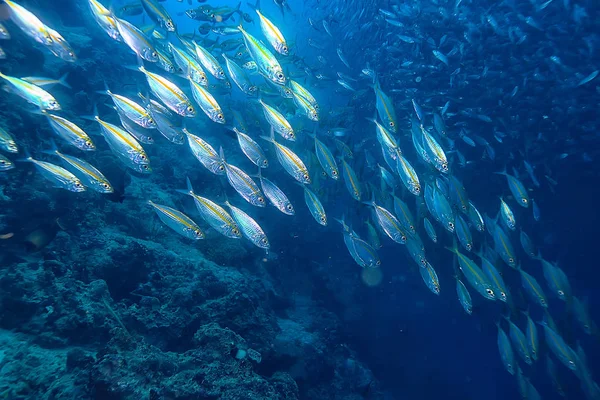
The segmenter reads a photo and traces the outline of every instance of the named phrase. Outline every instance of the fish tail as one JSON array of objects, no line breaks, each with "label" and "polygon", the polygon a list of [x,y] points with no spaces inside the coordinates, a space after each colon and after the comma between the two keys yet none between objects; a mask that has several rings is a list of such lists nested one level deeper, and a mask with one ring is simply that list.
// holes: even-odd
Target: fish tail
[{"label": "fish tail", "polygon": [[50,140],[50,148],[47,150],[42,151],[42,153],[50,155],[58,155],[59,153],[58,147],[57,147],[56,143],[52,137]]},{"label": "fish tail", "polygon": [[270,129],[270,134],[267,138],[267,136],[260,136],[262,139],[274,144],[276,143],[274,135],[274,129],[272,126]]},{"label": "fish tail", "polygon": [[186,189],[177,189],[176,191],[183,194],[189,195],[193,195],[194,193],[192,185],[190,180],[189,177],[186,177]]},{"label": "fish tail", "polygon": [[69,88],[67,89],[72,89],[71,85],[65,80],[68,78],[70,72],[71,71],[67,72],[59,78],[58,83],[64,87]]},{"label": "fish tail", "polygon": [[35,161],[32,157],[28,149],[24,149],[23,151],[24,153],[24,157],[19,159],[17,159],[14,161],[21,162],[33,162]]}]

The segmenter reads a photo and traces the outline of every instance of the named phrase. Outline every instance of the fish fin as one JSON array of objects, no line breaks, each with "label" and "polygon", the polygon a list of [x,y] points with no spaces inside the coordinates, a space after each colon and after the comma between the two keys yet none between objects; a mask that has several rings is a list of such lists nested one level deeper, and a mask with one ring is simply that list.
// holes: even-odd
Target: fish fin
[{"label": "fish fin", "polygon": [[58,155],[59,153],[58,147],[57,147],[56,143],[52,137],[50,140],[50,148],[47,150],[42,151],[42,153],[50,155]]},{"label": "fish fin", "polygon": [[256,2],[253,6],[251,3],[247,2],[248,7],[249,7],[255,11],[259,12],[260,8],[260,0],[256,0]]},{"label": "fish fin", "polygon": [[221,145],[219,148],[219,154],[220,158],[223,163],[226,163],[223,147]]},{"label": "fish fin", "polygon": [[268,137],[266,136],[260,136],[260,138],[274,144],[276,144],[275,138],[274,135],[274,129],[271,125],[270,131],[270,135]]},{"label": "fish fin", "polygon": [[17,162],[32,162],[34,161],[29,151],[25,148],[26,149],[23,149],[24,156],[25,157],[14,160]]},{"label": "fish fin", "polygon": [[72,89],[71,85],[66,81],[69,75],[70,71],[69,71],[64,74],[58,79],[58,82],[60,85],[69,89]]},{"label": "fish fin", "polygon": [[457,241],[455,236],[453,239],[453,243],[452,247],[449,247],[445,246],[445,250],[446,249],[458,255],[459,253],[459,251]]},{"label": "fish fin", "polygon": [[98,104],[94,103],[93,108],[92,115],[89,115],[79,116],[83,119],[91,121],[98,121],[99,117],[99,115],[97,105]]}]

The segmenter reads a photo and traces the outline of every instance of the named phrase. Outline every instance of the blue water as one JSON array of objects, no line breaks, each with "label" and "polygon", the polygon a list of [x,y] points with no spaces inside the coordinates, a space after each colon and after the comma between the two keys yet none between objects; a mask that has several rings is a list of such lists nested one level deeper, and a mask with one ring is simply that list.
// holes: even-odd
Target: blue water
[{"label": "blue water", "polygon": [[[399,146],[418,174],[422,190],[429,184],[444,194],[446,178],[415,151],[410,123],[417,118],[411,99],[424,109],[423,128],[438,140],[449,161],[450,174],[461,181],[477,210],[495,220],[502,196],[513,211],[518,225],[514,233],[496,220],[510,236],[519,264],[542,286],[557,332],[573,350],[579,374],[566,368],[548,346],[540,325],[538,359],[528,366],[515,354],[515,362],[543,399],[561,399],[547,372],[547,357],[552,359],[567,399],[599,399],[592,382],[598,379],[599,333],[595,323],[586,334],[575,316],[573,299],[560,300],[545,280],[540,261],[529,258],[520,246],[519,233],[525,230],[545,260],[557,264],[566,275],[573,295],[585,306],[591,321],[600,321],[596,267],[599,140],[597,114],[600,90],[598,78],[582,81],[599,67],[598,5],[591,1],[422,2],[376,1],[291,1],[283,13],[273,1],[261,0],[261,10],[282,32],[292,53],[285,57],[274,52],[261,31],[255,11],[244,1],[240,10],[255,21],[241,24],[276,55],[288,79],[294,79],[310,91],[319,104],[319,123],[312,122],[291,99],[284,99],[266,77],[247,71],[260,96],[288,119],[298,138],[293,142],[274,136],[304,161],[313,180],[309,187],[322,202],[328,226],[319,225],[309,211],[302,189],[280,164],[273,144],[259,138],[271,130],[257,98],[244,95],[228,75],[229,89],[207,72],[210,92],[221,107],[227,124],[213,123],[194,100],[184,70],[171,75],[147,60],[143,66],[180,86],[198,112],[194,119],[171,116],[172,128],[181,134],[183,127],[225,153],[227,163],[239,167],[258,183],[257,168],[242,152],[230,125],[238,126],[233,112],[243,115],[247,134],[263,148],[270,165],[261,172],[287,195],[296,213],[287,217],[270,204],[261,209],[246,202],[222,175],[211,174],[190,152],[188,143],[172,144],[156,130],[144,130],[155,142],[141,145],[152,164],[152,174],[137,173],[114,152],[90,117],[96,108],[101,119],[120,126],[111,98],[97,93],[105,88],[140,102],[138,92],[157,100],[142,73],[134,71],[139,61],[125,43],[112,40],[93,19],[86,0],[24,1],[18,2],[63,36],[78,56],[75,62],[64,61],[18,28],[7,5],[0,6],[0,19],[12,38],[0,41],[7,58],[0,60],[0,72],[12,77],[66,77],[69,87],[56,84],[43,87],[62,105],[57,114],[83,127],[97,147],[94,152],[82,152],[54,133],[40,109],[18,97],[14,88],[0,94],[0,128],[14,137],[19,153],[9,152],[1,141],[0,154],[15,165],[0,174],[0,398],[23,399],[520,399],[517,381],[503,366],[497,346],[497,322],[508,333],[507,316],[525,331],[527,310],[535,322],[548,317],[522,286],[520,274],[497,257],[493,261],[507,284],[510,303],[486,300],[465,280],[449,250],[457,236],[445,230],[429,209],[404,188],[398,174],[385,161],[370,118],[378,118],[372,78],[363,71],[370,68],[396,111]],[[404,245],[393,242],[378,226],[380,269],[359,267],[345,244],[340,218],[368,242],[365,220],[378,227],[369,199],[393,212],[392,192],[409,205],[428,260],[439,276],[440,294],[431,293]],[[224,52],[221,43],[241,37],[199,33],[197,27],[208,22],[189,19],[184,11],[207,4],[167,1],[161,3],[177,24],[178,34],[153,27],[163,37],[151,39],[152,45],[165,51],[168,42],[185,47],[176,34],[205,46],[224,67],[223,52],[242,65],[252,59],[242,44]],[[269,238],[268,252],[246,239],[228,239],[203,217],[190,196],[176,192],[185,188],[188,177],[196,193],[223,206],[226,200],[251,216]],[[47,154],[54,140],[62,153],[83,159],[102,171],[116,193],[72,192],[51,180],[39,165],[21,161],[28,156],[62,166],[58,156]],[[315,155],[313,132],[335,155],[341,175],[343,159],[354,169],[361,188],[361,202],[352,198],[342,177],[336,181],[326,176]],[[178,210],[191,218],[207,237],[191,241],[162,222],[147,200]],[[521,181],[542,212],[539,221],[516,201],[500,171],[505,168]],[[136,1],[112,1],[111,10],[139,28],[154,24],[147,13],[120,15],[121,8]],[[457,300],[455,277],[457,273],[471,294],[474,313],[467,315]],[[475,249],[495,248],[491,235],[470,225]],[[377,163],[393,172],[398,185],[393,191],[382,184]],[[433,223],[439,240],[433,244],[422,227],[425,216]],[[238,14],[211,27],[236,27],[242,18]],[[437,133],[433,115],[443,115],[447,134]],[[343,157],[335,141],[346,143],[354,158]],[[236,8],[238,1],[212,1],[210,6]],[[525,160],[534,167],[537,187],[523,166]],[[478,256],[459,247],[461,252],[481,266]],[[433,55],[435,49],[446,55],[448,65]],[[333,128],[346,128],[344,135],[332,136]],[[337,55],[340,48],[351,67],[347,67]],[[462,215],[453,203],[454,216]]]}]

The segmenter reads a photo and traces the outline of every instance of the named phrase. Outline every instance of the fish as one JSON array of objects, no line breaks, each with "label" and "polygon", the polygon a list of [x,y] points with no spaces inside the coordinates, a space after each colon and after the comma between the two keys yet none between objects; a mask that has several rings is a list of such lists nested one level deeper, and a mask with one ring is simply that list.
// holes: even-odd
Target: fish
[{"label": "fish", "polygon": [[484,232],[485,230],[485,222],[482,216],[474,204],[470,201],[469,202],[469,207],[468,214],[470,222],[475,226],[476,230],[480,232]]},{"label": "fish", "polygon": [[506,176],[510,191],[515,199],[519,205],[527,209],[530,203],[528,193],[521,181],[516,178],[516,177],[509,174],[505,171],[495,173],[497,174]]},{"label": "fish", "polygon": [[464,310],[468,315],[472,315],[472,299],[468,290],[462,281],[458,277],[454,277],[456,278],[456,290],[459,301]]},{"label": "fish", "polygon": [[373,86],[376,98],[376,106],[377,112],[384,126],[392,132],[397,134],[397,119],[394,107],[392,102],[390,98],[383,92],[381,88],[378,79]]},{"label": "fish", "polygon": [[572,293],[571,286],[565,273],[556,265],[554,265],[544,259],[540,256],[533,257],[542,263],[543,274],[549,288],[552,293],[556,295],[559,299],[567,302],[571,302]]},{"label": "fish", "polygon": [[100,119],[95,109],[94,116],[89,118],[97,122],[100,126],[100,131],[110,148],[113,154],[124,164],[128,167],[140,173],[148,173],[152,172],[149,159],[144,149],[131,134],[121,128]]},{"label": "fish", "polygon": [[289,82],[289,86],[292,91],[299,96],[300,96],[307,100],[318,113],[319,107],[318,102],[312,94],[306,88],[296,81],[290,78]]},{"label": "fish", "polygon": [[438,239],[437,234],[433,225],[428,218],[424,218],[423,223],[424,221],[424,227],[427,234],[433,243],[437,243]]},{"label": "fish", "polygon": [[492,231],[493,238],[494,242],[494,248],[501,257],[506,264],[512,268],[517,268],[517,263],[516,254],[513,247],[509,237],[504,231],[500,225],[496,224]]},{"label": "fish", "polygon": [[541,287],[535,278],[526,272],[521,269],[518,269],[521,275],[521,279],[522,285],[526,292],[534,302],[538,304],[544,308],[548,308],[548,304],[544,293]]},{"label": "fish", "polygon": [[237,64],[223,53],[222,55],[225,60],[226,67],[228,71],[229,75],[236,85],[242,92],[249,96],[255,96],[258,92],[258,87],[251,82],[246,73],[244,69]]},{"label": "fish", "polygon": [[554,355],[564,366],[573,371],[577,371],[576,355],[572,348],[566,344],[563,338],[545,322],[539,322],[537,323],[543,327],[545,340],[546,344]]},{"label": "fish", "polygon": [[33,159],[30,155],[26,153],[25,158],[17,160],[17,161],[33,163],[37,170],[43,177],[54,185],[54,187],[63,189],[77,193],[85,191],[85,187],[81,181],[75,175],[64,168],[48,162]]},{"label": "fish", "polygon": [[176,25],[171,17],[162,5],[155,0],[141,0],[141,4],[144,10],[149,17],[157,24],[165,29],[170,32],[174,32],[177,30]]},{"label": "fish", "polygon": [[146,129],[151,129],[156,128],[156,123],[148,110],[136,102],[124,96],[112,93],[108,88],[98,93],[110,96],[114,104],[125,117]]},{"label": "fish", "polygon": [[268,159],[266,157],[263,150],[258,143],[253,140],[252,138],[235,127],[232,127],[232,129],[236,134],[240,148],[242,151],[251,162],[260,168],[267,168],[269,165]]},{"label": "fish", "polygon": [[421,193],[421,186],[419,178],[413,166],[409,162],[408,160],[401,155],[398,154],[397,158],[397,162],[396,169],[404,185],[409,192],[418,197]]},{"label": "fish", "polygon": [[528,311],[525,311],[524,314],[527,320],[526,330],[525,334],[527,346],[530,355],[532,360],[537,362],[538,358],[539,346],[539,342],[536,323],[531,318]]},{"label": "fish", "polygon": [[53,79],[51,78],[32,76],[20,78],[23,80],[37,86],[42,87],[48,86],[51,87],[58,84],[68,89],[72,89],[72,87],[68,84],[66,80],[69,74],[70,73],[66,73],[58,79]]},{"label": "fish", "polygon": [[433,195],[433,206],[434,206],[436,215],[440,218],[440,222],[445,229],[451,233],[454,233],[456,225],[455,221],[455,217],[454,213],[450,204],[446,198],[440,190],[434,190]]},{"label": "fish", "polygon": [[299,95],[294,91],[291,92],[294,102],[298,108],[302,110],[304,115],[306,115],[308,119],[317,122],[319,121],[319,116],[318,112],[310,102],[305,98]]},{"label": "fish", "polygon": [[456,242],[455,240],[452,248],[446,246],[446,249],[456,254],[458,260],[458,264],[460,269],[471,286],[486,299],[491,300],[496,300],[496,295],[491,284],[487,279],[481,270],[474,262],[459,251]]},{"label": "fish", "polygon": [[[403,230],[400,223],[394,215],[389,211],[381,206],[377,205],[373,197],[370,202],[363,202],[365,204],[373,207],[374,213],[377,221],[380,227],[386,234],[386,235],[396,243],[405,244],[408,240],[407,235]],[[423,265],[424,268],[427,265]]]},{"label": "fish", "polygon": [[364,268],[376,268],[381,265],[381,261],[375,249],[368,243],[357,236],[355,232],[350,229],[346,224],[343,216],[341,220],[337,220],[342,226],[344,243],[351,256],[358,265]]},{"label": "fish", "polygon": [[226,120],[220,105],[208,90],[192,80],[190,80],[190,85],[193,97],[196,102],[207,116],[214,122],[221,124],[225,124]]},{"label": "fish", "polygon": [[168,44],[170,52],[173,56],[175,63],[191,81],[195,82],[205,87],[207,87],[209,83],[205,72],[200,64],[187,50],[179,48],[171,43]]},{"label": "fish", "polygon": [[342,158],[342,173],[344,180],[345,185],[352,198],[358,201],[361,201],[362,192],[361,185],[355,172],[349,164]]},{"label": "fish", "polygon": [[270,243],[267,236],[264,231],[257,222],[241,209],[231,205],[229,201],[226,199],[225,204],[229,209],[233,218],[239,227],[244,236],[257,247],[267,250],[270,248]]},{"label": "fish", "polygon": [[519,327],[512,322],[508,317],[506,319],[509,325],[509,335],[512,343],[517,353],[522,360],[528,365],[532,365],[532,359],[527,344],[527,340],[524,334]]},{"label": "fish", "polygon": [[411,211],[407,204],[399,198],[397,196],[393,195],[394,212],[396,217],[404,228],[412,235],[416,234],[415,220]]},{"label": "fish", "polygon": [[449,169],[447,157],[442,147],[434,137],[421,125],[421,130],[423,137],[423,148],[427,153],[430,159],[437,170],[443,173],[448,173]]},{"label": "fish", "polygon": [[203,139],[187,130],[187,128],[183,128],[183,132],[186,136],[188,140],[188,144],[193,155],[204,167],[214,174],[219,175],[226,175],[225,166],[221,157],[210,144]]},{"label": "fish", "polygon": [[147,71],[142,64],[137,69],[145,75],[151,91],[157,97],[172,111],[181,116],[192,118],[196,116],[196,111],[191,102],[184,92],[176,85],[161,75]]},{"label": "fish", "polygon": [[511,209],[501,196],[500,198],[501,203],[501,207],[500,207],[502,219],[505,224],[510,230],[514,231],[516,228],[516,221],[514,215],[514,214]]},{"label": "fish", "polygon": [[197,210],[205,221],[218,232],[224,236],[229,238],[238,239],[242,238],[242,234],[239,227],[235,221],[228,212],[219,205],[211,200],[200,196],[195,193],[190,180],[186,177],[187,186],[187,190],[178,190],[178,192],[191,196],[194,200]]},{"label": "fish", "polygon": [[304,184],[298,183],[303,187],[304,191],[304,196],[305,202],[310,212],[313,217],[319,224],[323,226],[327,226],[328,220],[323,206],[316,194],[312,191]]},{"label": "fish", "polygon": [[259,188],[249,175],[239,168],[226,162],[223,149],[221,146],[220,151],[220,157],[225,168],[226,176],[230,184],[246,201],[255,206],[262,207],[266,206],[265,198]]},{"label": "fish", "polygon": [[282,55],[287,56],[289,51],[288,46],[284,37],[278,27],[274,24],[260,12],[257,8],[255,11],[259,17],[260,26],[263,34],[266,38],[269,43],[278,53]]},{"label": "fish", "polygon": [[14,138],[9,132],[4,129],[5,128],[0,127],[0,149],[1,149],[10,153],[18,153],[19,151],[18,147]]},{"label": "fish", "polygon": [[55,155],[61,159],[66,168],[70,170],[84,185],[86,187],[94,190],[100,193],[113,193],[114,189],[106,177],[96,168],[87,162],[76,157],[64,154],[57,149],[55,143],[52,141],[52,149],[45,151],[46,154]]},{"label": "fish", "polygon": [[261,98],[258,101],[262,107],[265,118],[271,127],[282,137],[287,140],[294,141],[296,140],[296,136],[294,130],[291,125],[285,117],[278,111],[273,107],[264,102]]},{"label": "fish", "polygon": [[315,153],[319,162],[319,163],[328,176],[335,180],[339,180],[339,170],[335,158],[329,148],[321,141],[316,137],[316,134],[312,135],[314,139],[315,145]]},{"label": "fish", "polygon": [[466,251],[471,251],[473,248],[473,240],[471,232],[467,222],[463,219],[461,215],[455,215],[455,231],[460,243]]},{"label": "fish", "polygon": [[136,26],[125,20],[114,17],[115,22],[119,33],[124,42],[136,55],[142,59],[155,64],[159,59],[158,54],[149,38],[138,28]]},{"label": "fish", "polygon": [[61,107],[57,100],[49,93],[40,87],[18,78],[5,75],[0,72],[0,77],[8,83],[7,90],[26,100],[29,103],[38,107],[40,111],[56,111],[61,110]]},{"label": "fish", "polygon": [[521,229],[520,234],[520,242],[525,253],[531,258],[536,258],[537,253],[534,245],[532,241],[525,231]]},{"label": "fish", "polygon": [[367,227],[367,230],[368,242],[372,248],[376,250],[382,247],[382,245],[380,241],[379,236],[374,226],[368,220],[364,222]]},{"label": "fish", "polygon": [[501,327],[499,322],[497,322],[498,333],[497,342],[501,360],[505,368],[509,374],[514,375],[516,366],[518,368],[510,341],[503,328]]},{"label": "fish", "polygon": [[283,85],[286,83],[286,77],[281,66],[278,61],[272,53],[257,39],[244,30],[241,24],[238,28],[243,36],[245,45],[248,52],[256,64],[259,71],[260,72],[274,83],[276,84]]},{"label": "fish", "polygon": [[425,268],[419,268],[420,273],[424,282],[425,282],[427,286],[434,294],[439,295],[440,293],[440,283],[435,269],[428,262]]},{"label": "fish", "polygon": [[18,26],[24,33],[32,38],[37,42],[43,45],[48,46],[52,45],[53,39],[48,27],[34,14],[22,6],[21,6],[13,1],[8,0],[3,2],[8,6],[10,11],[9,15],[14,24]]},{"label": "fish", "polygon": [[285,193],[277,186],[272,182],[266,178],[262,176],[262,172],[260,168],[259,168],[257,176],[260,182],[262,190],[267,198],[271,204],[281,212],[286,215],[295,215],[295,210],[292,204],[289,200]]},{"label": "fish", "polygon": [[271,137],[261,136],[261,138],[273,144],[275,148],[277,159],[287,173],[299,182],[303,184],[310,184],[311,180],[309,172],[303,161],[291,150],[275,141],[273,127],[271,127]]},{"label": "fish", "polygon": [[205,238],[205,234],[193,220],[181,212],[173,208],[158,204],[157,204],[149,200],[147,202],[154,210],[161,221],[170,228],[179,234],[189,239],[196,240],[200,240]]},{"label": "fish", "polygon": [[481,260],[482,268],[483,271],[488,280],[492,285],[494,292],[499,300],[503,302],[508,302],[508,290],[506,285],[502,276],[498,270],[484,255],[480,253],[479,256]]},{"label": "fish", "polygon": [[219,80],[223,80],[227,78],[222,67],[218,62],[216,58],[206,49],[198,44],[197,42],[193,41],[193,45],[195,50],[196,55],[202,66],[211,73],[212,76]]}]

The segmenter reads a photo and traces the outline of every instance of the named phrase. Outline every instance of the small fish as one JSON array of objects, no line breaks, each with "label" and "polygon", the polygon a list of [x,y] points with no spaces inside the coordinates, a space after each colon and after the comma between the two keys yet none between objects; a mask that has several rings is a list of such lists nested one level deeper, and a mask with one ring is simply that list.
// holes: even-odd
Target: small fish
[{"label": "small fish", "polygon": [[516,268],[517,264],[516,254],[512,245],[510,239],[498,223],[493,230],[494,248],[501,257],[506,264],[512,268]]},{"label": "small fish", "polygon": [[255,206],[261,207],[265,207],[266,203],[263,195],[259,188],[249,175],[239,168],[226,162],[224,154],[223,148],[220,148],[220,157],[225,168],[227,178],[230,184],[246,201]]},{"label": "small fish", "polygon": [[440,293],[440,285],[438,277],[436,272],[428,261],[425,268],[419,268],[420,273],[424,282],[425,282],[427,286],[434,294],[439,295]]},{"label": "small fish", "polygon": [[521,277],[522,286],[533,301],[538,304],[543,308],[547,308],[548,304],[543,290],[535,278],[526,272],[519,268],[519,270]]},{"label": "small fish", "polygon": [[219,155],[211,145],[203,139],[198,136],[193,134],[184,127],[183,132],[187,137],[189,146],[192,153],[201,164],[207,169],[214,174],[219,175],[223,175],[226,173],[223,161]]},{"label": "small fish", "polygon": [[65,189],[72,192],[81,192],[85,191],[85,187],[81,181],[74,174],[63,168],[54,164],[47,162],[33,159],[30,155],[26,154],[25,158],[17,161],[33,163],[38,171],[43,177],[54,185],[54,187]]},{"label": "small fish", "polygon": [[336,50],[337,53],[339,58],[345,66],[351,69],[351,68],[341,48],[339,46]]},{"label": "small fish", "polygon": [[275,146],[276,154],[279,162],[289,175],[290,175],[299,182],[305,184],[310,184],[311,180],[308,169],[300,158],[292,151],[288,148],[280,144],[275,141],[273,127],[271,127],[271,133],[270,137],[261,136],[261,138],[271,143]]},{"label": "small fish", "polygon": [[7,171],[14,168],[14,165],[11,160],[10,160],[1,154],[0,155],[0,171],[3,172]]},{"label": "small fish", "polygon": [[461,215],[455,215],[455,231],[460,243],[467,251],[471,251],[473,248],[473,239],[467,222],[463,219]]},{"label": "small fish", "polygon": [[154,63],[158,62],[159,58],[157,53],[152,43],[141,30],[129,22],[115,17],[114,19],[119,33],[123,40],[136,55],[145,60]]},{"label": "small fish", "polygon": [[397,119],[394,107],[391,99],[383,92],[381,88],[378,80],[377,79],[373,87],[376,98],[376,107],[379,117],[383,121],[383,125],[393,133],[397,133]]},{"label": "small fish", "polygon": [[382,247],[382,245],[380,241],[379,236],[374,226],[367,220],[365,223],[367,227],[367,232],[368,242],[374,249],[378,249]]},{"label": "small fish", "polygon": [[100,193],[113,193],[114,191],[113,187],[104,175],[100,171],[90,164],[85,161],[78,158],[61,153],[56,147],[53,141],[52,144],[52,149],[44,153],[59,156],[64,164],[85,186],[94,190]]},{"label": "small fish", "polygon": [[424,218],[424,227],[427,234],[432,241],[433,243],[437,243],[438,239],[437,234],[433,225],[428,218]]},{"label": "small fish", "polygon": [[459,210],[465,214],[469,214],[470,204],[467,193],[463,185],[457,178],[452,175],[451,174],[448,178],[449,197],[452,202]]},{"label": "small fish", "polygon": [[189,217],[177,210],[163,205],[160,205],[148,200],[148,204],[152,206],[160,220],[167,226],[186,238],[196,240],[204,239],[205,235],[197,224]]},{"label": "small fish", "polygon": [[355,172],[349,164],[342,158],[342,173],[346,187],[349,192],[354,199],[361,202],[362,191],[360,183],[357,176]]},{"label": "small fish", "polygon": [[433,50],[433,54],[436,58],[447,66],[449,66],[449,62],[447,56],[438,50]]},{"label": "small fish", "polygon": [[327,226],[327,217],[324,209],[321,203],[316,194],[311,191],[306,185],[301,185],[304,190],[304,194],[305,202],[310,212],[313,217],[319,224],[323,226]]},{"label": "small fish", "polygon": [[178,190],[179,192],[190,196],[193,198],[198,211],[205,221],[221,234],[227,237],[237,239],[242,237],[239,227],[232,217],[220,206],[214,202],[208,199],[195,194],[189,178],[187,178],[187,190]]},{"label": "small fish", "polygon": [[539,222],[541,218],[541,213],[539,208],[537,204],[533,198],[532,201],[532,207],[534,220]]},{"label": "small fish", "polygon": [[9,0],[4,2],[8,7],[10,11],[10,18],[23,32],[39,43],[47,46],[52,45],[53,39],[49,31],[49,28],[34,14],[25,8],[12,1]]},{"label": "small fish", "polygon": [[169,42],[168,47],[176,64],[189,79],[203,86],[208,87],[208,80],[206,74],[199,63],[196,58],[190,55],[187,50],[182,49]]},{"label": "small fish", "polygon": [[190,80],[190,85],[193,97],[196,102],[207,116],[213,121],[220,124],[225,124],[226,120],[220,106],[216,100],[209,91],[194,81]]},{"label": "small fish", "polygon": [[15,140],[14,139],[10,133],[4,129],[5,128],[0,127],[0,149],[4,150],[10,153],[18,153],[18,147]]},{"label": "small fish", "polygon": [[514,215],[514,214],[508,205],[503,199],[504,198],[500,197],[501,205],[500,210],[501,208],[501,213],[502,219],[505,224],[510,230],[514,231],[516,228],[516,221]]},{"label": "small fish", "polygon": [[469,202],[469,208],[468,213],[470,222],[475,226],[476,230],[480,232],[484,232],[485,230],[485,223],[483,218],[478,210],[475,206],[470,200]]},{"label": "small fish", "polygon": [[255,142],[252,138],[246,134],[242,132],[235,127],[231,128],[236,134],[240,148],[252,163],[261,168],[266,168],[270,165],[262,149],[259,144]]},{"label": "small fish", "polygon": [[496,296],[493,290],[493,287],[479,267],[474,262],[459,251],[455,240],[452,248],[446,247],[449,250],[457,255],[458,263],[460,269],[471,286],[485,298],[491,300],[496,300]]},{"label": "small fish", "polygon": [[146,129],[151,129],[156,128],[156,123],[151,116],[148,110],[136,102],[124,96],[112,93],[107,87],[106,90],[99,92],[103,94],[110,96],[114,104],[120,111],[126,117],[140,126]]},{"label": "small fish", "polygon": [[512,343],[517,353],[527,365],[532,365],[532,360],[527,344],[527,340],[524,333],[521,330],[521,329],[508,318],[506,318],[509,325],[509,335]]},{"label": "small fish", "polygon": [[171,110],[180,116],[194,118],[197,112],[184,92],[176,85],[172,82],[160,75],[147,71],[143,66],[139,66],[138,70],[145,74],[148,83],[153,94],[157,97]]},{"label": "small fish", "polygon": [[271,247],[269,241],[263,230],[257,222],[246,213],[240,209],[230,204],[229,201],[225,201],[225,205],[229,208],[233,218],[236,222],[244,236],[256,246],[267,250]]},{"label": "small fish", "polygon": [[515,370],[516,362],[511,344],[509,339],[505,332],[497,321],[498,334],[497,343],[501,359],[502,362],[505,368],[511,375],[515,375]]},{"label": "small fish", "polygon": [[402,155],[398,155],[397,160],[397,167],[396,169],[402,181],[409,192],[416,196],[419,196],[421,192],[421,187],[418,175],[410,163]]},{"label": "small fish", "polygon": [[244,93],[249,96],[256,96],[258,89],[256,85],[252,84],[245,71],[245,70],[232,60],[227,57],[225,53],[221,54],[225,60],[226,66],[230,76],[238,88]]},{"label": "small fish", "polygon": [[176,32],[176,26],[173,20],[163,6],[159,4],[156,0],[141,0],[141,4],[144,10],[149,17],[156,23],[170,32]]},{"label": "small fish", "polygon": [[194,41],[193,43],[196,55],[197,55],[198,59],[204,68],[210,72],[216,79],[221,80],[226,79],[225,73],[222,67],[218,62],[216,58],[207,50]]},{"label": "small fish", "polygon": [[506,303],[508,300],[508,290],[506,285],[502,276],[496,267],[484,256],[481,253],[480,256],[482,263],[482,269],[487,278],[492,285],[494,292],[497,296],[499,300]]},{"label": "small fish", "polygon": [[88,0],[92,14],[94,18],[97,23],[112,39],[120,42],[123,40],[118,30],[115,19],[114,17],[110,15],[110,11],[103,6],[98,0]]},{"label": "small fish", "polygon": [[339,172],[337,164],[333,155],[327,146],[321,141],[317,138],[316,134],[311,136],[313,136],[315,143],[315,152],[318,160],[321,166],[328,176],[335,180],[339,180]]},{"label": "small fish", "polygon": [[51,111],[56,111],[61,110],[61,106],[52,95],[40,87],[18,78],[8,76],[0,73],[0,77],[8,83],[7,90],[15,94],[30,103],[36,106],[42,111],[46,110]]},{"label": "small fish", "polygon": [[440,218],[440,222],[445,229],[451,233],[454,233],[456,224],[455,219],[454,213],[450,204],[444,195],[441,190],[434,190],[433,195],[433,205],[435,210],[435,214]]},{"label": "small fish", "polygon": [[150,107],[150,113],[156,123],[157,130],[163,135],[166,139],[175,144],[183,144],[185,140],[184,134],[181,127],[175,125],[172,118],[167,114],[157,111]]},{"label": "small fish", "polygon": [[281,66],[273,54],[258,40],[253,36],[246,32],[241,25],[238,28],[242,34],[247,51],[255,62],[259,71],[276,84],[283,85],[287,82]]},{"label": "small fish", "polygon": [[294,141],[296,140],[296,136],[293,129],[291,125],[283,115],[273,107],[267,104],[261,99],[258,100],[262,106],[264,115],[267,121],[276,132],[286,140]]},{"label": "small fish", "polygon": [[527,323],[525,335],[526,339],[527,347],[532,360],[536,361],[538,360],[539,344],[538,336],[537,327],[535,323],[530,316],[528,311],[523,312],[527,319]]},{"label": "small fish", "polygon": [[531,258],[536,258],[536,250],[534,245],[532,241],[525,231],[521,230],[520,235],[520,242],[525,253]]},{"label": "small fish", "polygon": [[290,79],[289,84],[291,90],[298,95],[304,98],[313,106],[315,110],[319,111],[319,107],[318,103],[312,94],[305,88],[297,82],[294,80]]},{"label": "small fish", "polygon": [[572,296],[571,286],[565,273],[558,266],[554,265],[540,257],[534,257],[539,259],[542,264],[543,272],[544,277],[551,292],[553,293],[561,300],[569,302]]},{"label": "small fish", "polygon": [[398,196],[393,195],[394,209],[395,214],[403,227],[413,235],[416,234],[416,230],[415,225],[414,218],[407,204],[397,197]]},{"label": "small fish", "polygon": [[586,77],[581,80],[577,85],[577,87],[584,85],[590,82],[596,78],[599,74],[600,71],[599,70],[595,70]]},{"label": "small fish", "polygon": [[399,221],[397,219],[391,212],[384,208],[376,204],[374,198],[369,202],[364,202],[364,204],[372,206],[374,209],[376,218],[379,225],[389,238],[398,243],[403,244],[407,243],[407,236],[404,232]]},{"label": "small fish", "polygon": [[529,202],[529,197],[527,191],[522,183],[516,177],[509,174],[505,171],[500,172],[495,173],[497,174],[506,176],[509,187],[510,190],[518,204],[525,208],[529,206],[530,200]]},{"label": "small fish", "polygon": [[538,323],[543,326],[545,339],[547,345],[555,356],[564,366],[573,371],[577,371],[577,356],[570,346],[567,345],[562,337],[545,322]]},{"label": "small fish", "polygon": [[279,54],[286,56],[288,55],[288,47],[285,39],[283,35],[276,25],[274,24],[261,13],[259,9],[255,10],[259,17],[260,25],[263,34],[266,38],[269,43]]},{"label": "small fish", "polygon": [[472,315],[472,299],[469,292],[463,282],[456,276],[456,289],[459,301],[464,310],[468,315]]},{"label": "small fish", "polygon": [[427,153],[430,159],[437,170],[443,173],[448,173],[449,169],[447,157],[442,147],[432,135],[421,125],[421,130],[423,137],[423,148]]},{"label": "small fish", "polygon": [[261,184],[262,189],[270,203],[280,211],[287,215],[294,215],[295,211],[293,206],[283,191],[268,179],[263,177],[262,178],[261,169],[259,168],[258,174],[258,178]]},{"label": "small fish", "polygon": [[336,220],[341,223],[343,228],[343,234],[344,242],[351,256],[360,267],[367,268],[375,268],[381,265],[380,259],[375,249],[371,245],[360,238],[346,225],[343,218],[340,220]]},{"label": "small fish", "polygon": [[95,145],[91,139],[85,131],[75,124],[57,115],[45,111],[41,112],[47,117],[51,127],[56,134],[68,143],[83,151],[92,151],[96,149]]}]

